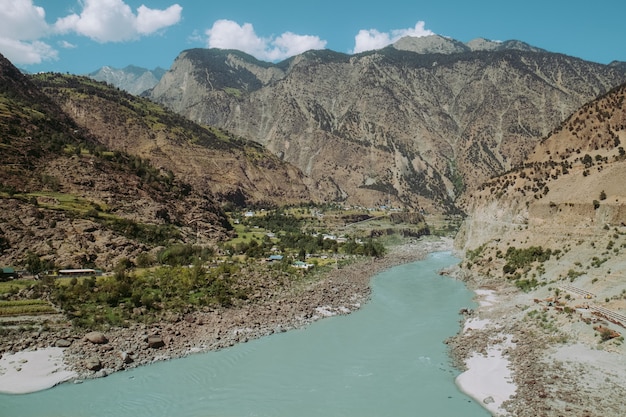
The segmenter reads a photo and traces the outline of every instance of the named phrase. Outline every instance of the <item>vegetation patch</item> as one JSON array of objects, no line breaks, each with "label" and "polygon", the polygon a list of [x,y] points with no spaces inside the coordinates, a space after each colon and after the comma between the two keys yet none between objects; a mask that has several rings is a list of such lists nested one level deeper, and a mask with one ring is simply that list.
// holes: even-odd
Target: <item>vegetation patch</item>
[{"label": "vegetation patch", "polygon": [[0,317],[27,315],[49,314],[56,313],[56,309],[48,302],[43,300],[12,300],[10,301],[0,301]]}]

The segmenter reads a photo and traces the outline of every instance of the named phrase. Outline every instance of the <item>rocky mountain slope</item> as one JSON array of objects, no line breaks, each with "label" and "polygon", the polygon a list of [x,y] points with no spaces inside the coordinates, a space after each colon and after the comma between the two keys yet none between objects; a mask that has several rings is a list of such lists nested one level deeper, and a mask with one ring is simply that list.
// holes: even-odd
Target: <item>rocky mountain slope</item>
[{"label": "rocky mountain slope", "polygon": [[130,65],[122,69],[105,66],[88,74],[89,77],[95,80],[105,82],[132,94],[138,95],[154,87],[159,81],[166,71],[158,67],[152,70]]},{"label": "rocky mountain slope", "polygon": [[626,83],[580,108],[535,148],[523,165],[489,181],[472,195],[463,198],[463,206],[468,214],[455,242],[464,255],[460,276],[489,298],[471,316],[462,335],[457,338],[457,353],[480,352],[500,346],[513,372],[513,380],[517,387],[514,397],[505,406],[510,415],[528,416],[541,415],[549,416],[574,415],[604,416],[624,414],[623,389],[625,379],[622,373],[613,371],[624,359],[626,348],[623,343],[626,324],[626,153]]},{"label": "rocky mountain slope", "polygon": [[153,165],[173,174],[191,185],[199,192],[215,196],[220,203],[232,203],[238,206],[261,204],[270,206],[308,202],[311,198],[301,172],[264,149],[259,144],[236,137],[223,130],[200,126],[145,99],[122,93],[106,85],[94,82],[85,77],[58,75],[33,76],[35,83],[61,106],[81,128],[95,136],[109,149],[127,152],[149,161]]},{"label": "rocky mountain slope", "polygon": [[[367,206],[386,204],[419,207],[432,212],[457,212],[456,199],[466,190],[472,190],[487,179],[520,164],[541,138],[546,136],[578,107],[626,80],[626,75],[620,67],[597,64],[558,54],[543,52],[515,41],[500,43],[477,41],[468,46],[443,38],[421,40],[441,47],[442,53],[421,54],[400,49],[418,49],[412,40],[401,40],[396,46],[351,56],[330,51],[310,51],[277,64],[262,62],[239,51],[193,49],[182,52],[150,94],[152,99],[199,123],[219,126],[262,144],[286,161],[300,168],[308,176],[310,189],[319,199],[340,201]],[[448,51],[450,42],[459,50]]]},{"label": "rocky mountain slope", "polygon": [[531,240],[537,244],[558,238],[564,243],[579,236],[586,241],[588,237],[597,233],[604,235],[607,229],[620,228],[626,226],[626,185],[623,180],[626,170],[626,85],[621,85],[595,100],[584,105],[557,128],[552,135],[540,142],[529,156],[523,165],[485,183],[474,194],[463,199],[462,203],[469,215],[463,235],[459,241],[465,249],[473,249],[495,240],[510,243],[511,239]]},{"label": "rocky mountain slope", "polygon": [[0,264],[22,266],[33,259],[63,267],[95,266],[109,269],[123,258],[133,258],[160,245],[201,238],[206,242],[213,242],[225,234],[228,226],[225,216],[211,194],[198,192],[169,172],[156,168],[144,159],[127,153],[110,151],[96,136],[83,129],[54,102],[7,60],[0,56],[0,131],[2,155],[0,166]]}]

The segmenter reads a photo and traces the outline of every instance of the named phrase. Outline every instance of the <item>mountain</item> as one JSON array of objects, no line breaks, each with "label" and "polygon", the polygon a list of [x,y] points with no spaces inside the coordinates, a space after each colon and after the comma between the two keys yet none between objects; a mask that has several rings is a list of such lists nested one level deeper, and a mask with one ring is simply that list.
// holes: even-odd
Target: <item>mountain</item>
[{"label": "mountain", "polygon": [[497,241],[500,246],[515,240],[519,242],[527,241],[536,245],[567,246],[577,239],[587,241],[595,237],[602,238],[615,227],[622,228],[626,223],[626,185],[623,180],[626,174],[626,83],[583,106],[558,126],[550,136],[539,142],[521,166],[486,182],[472,195],[465,196],[461,203],[469,215],[458,241],[461,248],[470,250],[486,244],[490,245]]},{"label": "mountain", "polygon": [[[230,226],[219,205],[211,194],[197,191],[168,171],[155,167],[146,160],[122,151],[112,151],[103,144],[97,136],[82,128],[35,84],[0,55],[0,131],[2,154],[0,166],[0,265],[23,265],[26,260],[32,257],[64,267],[96,266],[109,269],[123,258],[133,259],[160,246],[175,243],[197,241],[209,244],[225,236]],[[51,74],[39,74],[39,79],[56,78]]]},{"label": "mountain", "polygon": [[[463,259],[458,276],[474,288],[481,288],[488,297],[489,302],[482,303],[466,326],[478,317],[489,325],[465,332],[455,341],[460,351],[469,352],[492,348],[495,340],[508,340],[513,342],[503,349],[516,386],[516,394],[506,406],[507,415],[622,415],[623,393],[614,390],[625,382],[605,379],[626,353],[622,338],[626,318],[626,188],[626,84],[622,84],[578,109],[535,147],[523,164],[490,180],[470,195],[465,195],[462,204],[467,214],[455,242]],[[603,376],[592,390],[585,390],[594,374]],[[564,354],[573,347],[576,353],[568,357]]]},{"label": "mountain", "polygon": [[415,37],[407,36],[400,39],[391,45],[395,49],[423,54],[451,54],[475,51],[493,51],[516,50],[530,52],[548,52],[540,48],[534,47],[526,43],[515,40],[511,40],[503,42],[494,41],[481,38],[477,38],[466,43],[461,42],[450,38],[438,35],[429,35],[431,36]]},{"label": "mountain", "polygon": [[237,206],[254,205],[274,206],[307,202],[311,200],[302,172],[277,157],[258,144],[233,135],[223,130],[199,125],[148,100],[123,92],[103,83],[98,83],[86,77],[57,74],[32,77],[36,85],[59,105],[83,130],[98,138],[100,142],[110,150],[126,152],[139,157],[193,186],[195,191],[212,196],[221,204],[231,203]]},{"label": "mountain", "polygon": [[[475,41],[467,45],[442,37],[418,40],[402,40],[394,46],[351,56],[331,51],[310,51],[276,64],[263,62],[239,51],[212,49],[193,49],[182,52],[162,79],[149,93],[150,98],[199,123],[218,126],[260,143],[280,157],[301,169],[307,176],[310,190],[318,199],[365,206],[392,205],[419,208],[432,212],[458,212],[457,198],[465,192],[470,192],[486,180],[519,165],[538,142],[583,104],[626,80],[623,68],[593,63],[564,55],[541,51],[516,41],[503,42]],[[417,44],[421,42],[434,45],[445,53],[415,52],[397,49],[399,45]]]},{"label": "mountain", "polygon": [[138,95],[154,87],[158,82],[166,71],[159,67],[152,70],[130,65],[122,69],[118,69],[109,66],[105,66],[95,71],[88,74],[89,77],[99,81],[106,82],[116,87],[135,95]]}]

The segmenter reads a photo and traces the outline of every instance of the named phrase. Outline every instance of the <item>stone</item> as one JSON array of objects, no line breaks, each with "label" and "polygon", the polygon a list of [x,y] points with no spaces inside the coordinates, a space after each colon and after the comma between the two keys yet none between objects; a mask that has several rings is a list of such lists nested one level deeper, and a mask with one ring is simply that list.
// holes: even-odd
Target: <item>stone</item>
[{"label": "stone", "polygon": [[93,332],[87,333],[85,336],[85,340],[95,344],[104,344],[108,343],[108,340],[104,334],[100,332],[95,331]]},{"label": "stone", "polygon": [[119,353],[119,356],[123,363],[125,364],[129,364],[133,362],[133,358],[131,356],[128,352],[123,351]]},{"label": "stone", "polygon": [[485,398],[484,397],[483,402],[485,404],[490,404],[495,402],[494,398],[491,396],[489,396]]},{"label": "stone", "polygon": [[99,371],[102,367],[102,365],[100,359],[96,356],[92,356],[88,358],[87,358],[85,362],[85,367],[90,370],[95,371]]},{"label": "stone", "polygon": [[55,343],[55,345],[56,347],[65,348],[69,347],[72,343],[72,341],[65,339],[58,339]]},{"label": "stone", "polygon": [[152,335],[154,336],[149,336],[147,341],[148,345],[148,347],[155,349],[161,348],[161,347],[165,346],[165,342],[163,341],[162,337],[157,335]]}]

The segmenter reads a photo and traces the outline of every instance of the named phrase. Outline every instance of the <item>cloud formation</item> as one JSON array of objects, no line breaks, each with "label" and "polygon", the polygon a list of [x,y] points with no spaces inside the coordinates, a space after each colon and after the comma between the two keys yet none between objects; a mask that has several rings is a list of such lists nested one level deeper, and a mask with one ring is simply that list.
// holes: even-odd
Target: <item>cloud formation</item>
[{"label": "cloud formation", "polygon": [[376,29],[360,30],[355,37],[355,45],[353,53],[358,53],[370,50],[379,49],[383,48],[395,42],[405,36],[418,37],[433,35],[436,34],[429,30],[425,29],[425,21],[418,21],[414,28],[402,29],[396,29],[389,32],[380,32]]},{"label": "cloud formation", "polygon": [[[119,42],[137,39],[178,23],[181,18],[182,6],[175,4],[163,10],[151,9],[143,5],[138,8],[135,14],[123,0],[85,0],[80,3],[83,8],[80,14],[72,14],[59,19],[52,25],[47,23],[44,8],[34,5],[32,0],[0,0],[0,52],[15,64],[38,64],[45,60],[53,60],[58,58],[58,51],[43,40],[48,37],[71,33],[88,37],[98,42]],[[57,43],[64,48],[72,47],[72,43],[62,40]]]},{"label": "cloud formation", "polygon": [[44,59],[55,59],[58,55],[52,47],[38,40],[51,32],[45,20],[45,12],[43,8],[35,6],[31,0],[0,0],[0,52],[12,61],[27,64],[39,63]]},{"label": "cloud formation", "polygon": [[151,9],[143,5],[138,8],[136,15],[132,10],[123,0],[84,0],[83,9],[80,15],[74,14],[58,19],[54,26],[57,31],[61,33],[73,32],[90,38],[100,43],[125,41],[137,39],[141,36],[151,34],[159,30],[178,23],[181,19],[182,7],[176,3],[164,10]]},{"label": "cloud formation", "polygon": [[206,45],[210,48],[233,49],[240,50],[262,60],[275,61],[284,59],[312,49],[325,49],[327,42],[316,36],[308,35],[300,35],[290,32],[286,32],[277,37],[261,38],[255,32],[252,24],[248,23],[241,25],[234,21],[222,19],[215,21],[212,27],[205,32],[207,38]]}]

